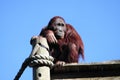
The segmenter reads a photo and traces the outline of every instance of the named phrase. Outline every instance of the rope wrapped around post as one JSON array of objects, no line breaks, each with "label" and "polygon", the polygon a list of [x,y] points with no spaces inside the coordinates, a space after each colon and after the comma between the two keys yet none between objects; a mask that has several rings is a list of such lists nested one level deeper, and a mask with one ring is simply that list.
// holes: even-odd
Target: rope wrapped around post
[{"label": "rope wrapped around post", "polygon": [[29,64],[30,67],[33,67],[38,65],[39,66],[45,65],[50,67],[50,68],[54,66],[53,62],[54,60],[55,59],[51,56],[47,56],[39,55],[34,55],[36,56],[32,56],[30,57],[31,61]]},{"label": "rope wrapped around post", "polygon": [[53,57],[49,55],[49,46],[48,46],[46,38],[40,37],[41,36],[36,36],[31,38],[32,42],[33,43],[31,43],[33,47],[32,50],[32,51],[29,57],[26,59],[25,60],[22,65],[19,71],[15,77],[14,80],[19,80],[19,79],[21,76],[26,67],[29,66],[33,68],[33,80],[50,80],[50,67],[51,69],[54,65],[53,63],[54,59]]}]

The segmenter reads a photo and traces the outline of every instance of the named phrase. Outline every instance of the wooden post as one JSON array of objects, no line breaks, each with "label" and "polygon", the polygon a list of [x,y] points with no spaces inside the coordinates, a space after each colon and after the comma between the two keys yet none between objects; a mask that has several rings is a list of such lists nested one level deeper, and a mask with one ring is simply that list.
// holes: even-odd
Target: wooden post
[{"label": "wooden post", "polygon": [[[40,61],[37,63],[41,65],[37,65],[33,66],[33,80],[50,80],[50,67],[48,66],[46,66],[46,64],[44,66],[44,63],[46,63],[48,62],[44,62],[45,60],[44,59],[40,59]],[[37,55],[39,55],[49,57],[49,53],[47,49],[49,49],[46,38],[40,37],[40,36],[36,38],[35,42],[36,43],[31,45],[33,45],[33,49],[30,55],[30,57]],[[41,60],[43,60],[43,62],[41,61]],[[42,62],[43,63],[39,63],[41,62]],[[43,45],[40,45],[41,44]]]},{"label": "wooden post", "polygon": [[36,67],[33,67],[33,80],[50,80],[50,68],[46,66],[40,66]]}]

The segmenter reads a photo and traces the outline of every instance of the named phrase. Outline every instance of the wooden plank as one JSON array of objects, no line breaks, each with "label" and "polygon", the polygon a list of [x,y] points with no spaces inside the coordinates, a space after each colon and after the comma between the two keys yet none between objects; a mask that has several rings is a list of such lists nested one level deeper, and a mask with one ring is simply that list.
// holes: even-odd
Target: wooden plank
[{"label": "wooden plank", "polygon": [[111,61],[96,63],[90,63],[74,64],[67,64],[62,67],[58,68],[58,67],[53,68],[51,71],[51,75],[52,79],[66,79],[70,78],[68,79],[79,78],[88,78],[103,77],[111,77],[120,76],[120,61],[118,60],[113,60],[115,61]]}]

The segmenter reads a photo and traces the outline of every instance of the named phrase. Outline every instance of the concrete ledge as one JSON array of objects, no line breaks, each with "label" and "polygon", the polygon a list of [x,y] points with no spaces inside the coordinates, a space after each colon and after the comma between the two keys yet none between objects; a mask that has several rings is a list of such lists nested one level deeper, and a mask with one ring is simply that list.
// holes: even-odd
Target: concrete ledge
[{"label": "concrete ledge", "polygon": [[120,60],[114,60],[112,61],[99,62],[91,63],[87,63],[71,64],[67,64],[60,68],[58,68],[56,67],[51,70],[51,75],[52,79],[69,79],[80,78],[78,79],[83,78],[89,78],[104,77],[119,77],[120,80]]}]

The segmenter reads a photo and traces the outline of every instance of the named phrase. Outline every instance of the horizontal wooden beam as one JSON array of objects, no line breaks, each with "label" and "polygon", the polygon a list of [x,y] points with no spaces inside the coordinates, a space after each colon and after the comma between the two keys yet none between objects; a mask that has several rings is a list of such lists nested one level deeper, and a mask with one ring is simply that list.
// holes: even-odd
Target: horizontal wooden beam
[{"label": "horizontal wooden beam", "polygon": [[52,79],[65,79],[70,78],[68,79],[73,78],[85,78],[100,77],[107,77],[116,76],[120,76],[120,60],[112,60],[114,61],[99,62],[91,63],[87,63],[71,64],[67,64],[62,67],[58,68],[58,67],[53,68],[51,71],[51,75]]}]

